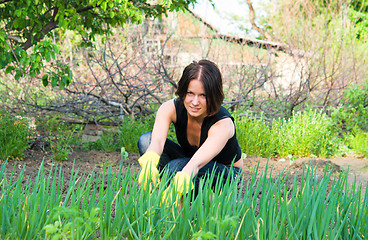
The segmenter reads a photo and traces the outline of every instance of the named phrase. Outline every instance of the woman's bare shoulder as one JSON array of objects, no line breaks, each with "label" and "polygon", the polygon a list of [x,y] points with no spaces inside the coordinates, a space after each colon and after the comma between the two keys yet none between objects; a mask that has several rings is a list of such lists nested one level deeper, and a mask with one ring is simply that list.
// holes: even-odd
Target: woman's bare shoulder
[{"label": "woman's bare shoulder", "polygon": [[169,110],[175,110],[175,108],[174,99],[170,99],[172,100],[169,100],[161,104],[160,109]]},{"label": "woman's bare shoulder", "polygon": [[167,101],[163,103],[162,103],[158,111],[158,114],[163,115],[169,117],[172,122],[176,122],[176,111],[174,101],[174,99],[172,99]]},{"label": "woman's bare shoulder", "polygon": [[223,118],[215,123],[210,129],[209,131],[211,134],[211,132],[215,135],[222,134],[220,135],[226,134],[228,138],[230,138],[234,135],[235,131],[235,126],[231,118]]}]

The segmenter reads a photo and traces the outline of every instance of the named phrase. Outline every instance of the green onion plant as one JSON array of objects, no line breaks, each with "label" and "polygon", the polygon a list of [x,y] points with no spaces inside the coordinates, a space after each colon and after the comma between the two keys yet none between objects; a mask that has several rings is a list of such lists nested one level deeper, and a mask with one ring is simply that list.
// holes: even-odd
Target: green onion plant
[{"label": "green onion plant", "polygon": [[[334,176],[327,168],[323,175],[319,176],[312,165],[306,166],[300,179],[285,172],[271,179],[272,169],[265,169],[261,176],[257,177],[258,166],[250,179],[239,179],[240,183],[227,181],[220,189],[219,185],[213,177],[201,182],[197,197],[191,193],[184,195],[181,204],[162,201],[163,192],[169,183],[167,176],[163,175],[160,184],[155,185],[152,189],[139,187],[135,172],[130,168],[123,170],[122,164],[118,170],[105,167],[103,173],[94,173],[78,176],[78,170],[74,170],[68,187],[64,185],[62,168],[57,166],[46,174],[42,163],[36,180],[24,179],[24,170],[14,183],[6,173],[6,162],[0,167],[0,239],[191,239],[195,238],[210,239],[366,239],[368,234],[368,190],[362,191],[362,186],[356,182],[351,187],[347,181],[347,172]],[[211,188],[215,180],[215,187]]]}]

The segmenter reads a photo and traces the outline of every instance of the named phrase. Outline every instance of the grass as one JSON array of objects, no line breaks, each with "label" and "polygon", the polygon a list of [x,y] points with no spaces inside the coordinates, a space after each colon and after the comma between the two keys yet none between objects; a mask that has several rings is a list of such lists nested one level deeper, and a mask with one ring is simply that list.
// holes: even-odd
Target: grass
[{"label": "grass", "polygon": [[182,207],[172,203],[162,204],[161,197],[167,183],[165,176],[159,185],[152,190],[140,188],[137,183],[135,174],[131,169],[114,171],[105,167],[103,173],[86,175],[77,179],[77,174],[72,174],[69,186],[64,186],[62,169],[56,168],[49,171],[49,175],[45,175],[43,165],[40,166],[39,174],[34,181],[28,179],[24,185],[24,171],[14,183],[6,175],[6,162],[0,168],[0,231],[1,239],[193,239],[309,239],[365,239],[368,233],[368,189],[364,193],[357,184],[351,187],[347,185],[347,173],[343,173],[331,180],[331,172],[326,171],[325,175],[317,177],[312,166],[307,166],[299,183],[296,178],[290,183],[285,175],[280,174],[276,179],[267,174],[267,168],[257,180],[256,168],[251,179],[246,179],[240,187],[233,183],[227,183],[220,192],[219,187],[212,192],[210,186],[212,181],[206,181],[197,198],[193,199],[191,194],[184,196]]}]

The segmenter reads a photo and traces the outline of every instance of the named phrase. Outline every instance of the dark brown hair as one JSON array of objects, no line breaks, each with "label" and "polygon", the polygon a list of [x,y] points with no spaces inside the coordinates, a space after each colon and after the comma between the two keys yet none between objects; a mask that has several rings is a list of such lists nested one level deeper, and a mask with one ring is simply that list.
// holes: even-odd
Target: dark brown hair
[{"label": "dark brown hair", "polygon": [[207,110],[208,115],[212,115],[218,112],[224,99],[224,97],[221,72],[216,64],[208,60],[201,60],[198,62],[194,61],[185,68],[181,77],[178,83],[178,87],[175,93],[183,103],[187,92],[190,81],[196,79],[201,81],[204,87],[205,92],[206,96]]}]

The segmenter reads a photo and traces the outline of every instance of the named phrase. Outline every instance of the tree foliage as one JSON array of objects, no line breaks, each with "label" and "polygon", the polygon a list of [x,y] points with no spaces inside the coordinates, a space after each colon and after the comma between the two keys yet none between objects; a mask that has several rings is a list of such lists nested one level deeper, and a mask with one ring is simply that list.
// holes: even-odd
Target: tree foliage
[{"label": "tree foliage", "polygon": [[[58,0],[54,1],[42,0],[0,0],[0,69],[6,69],[5,73],[14,73],[16,81],[23,76],[28,75],[34,77],[42,74],[43,85],[46,86],[49,84],[63,88],[70,83],[72,77],[72,73],[69,67],[56,59],[59,52],[58,44],[52,36],[55,34],[55,29],[59,29],[58,35],[63,33],[68,30],[74,31],[81,35],[84,45],[91,46],[98,35],[110,34],[112,29],[117,26],[122,26],[128,22],[135,23],[141,22],[146,18],[150,17],[157,18],[170,11],[179,11],[187,8],[189,4],[197,2],[194,0],[179,0],[175,1],[167,0],[152,1],[146,0]],[[50,62],[49,67],[45,70],[45,61]],[[155,2],[157,4],[149,4]]]},{"label": "tree foliage", "polygon": [[357,39],[366,39],[368,36],[368,1],[364,0],[339,0],[335,1],[319,0],[313,0],[312,2],[321,10],[325,12],[329,12],[331,14],[333,11],[338,12],[347,9],[349,13],[349,18],[354,26],[353,31]]}]

